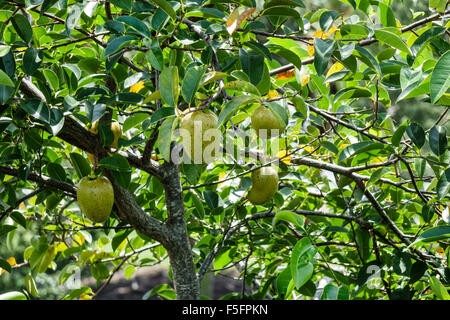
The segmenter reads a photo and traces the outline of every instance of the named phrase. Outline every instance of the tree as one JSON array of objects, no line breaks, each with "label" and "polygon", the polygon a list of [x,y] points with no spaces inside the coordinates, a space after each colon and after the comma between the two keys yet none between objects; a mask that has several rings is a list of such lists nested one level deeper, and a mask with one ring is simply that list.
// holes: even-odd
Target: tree
[{"label": "tree", "polygon": [[[449,299],[450,223],[448,207],[450,182],[449,155],[446,126],[448,120],[450,51],[447,1],[430,1],[426,11],[415,12],[409,0],[394,5],[412,13],[408,24],[400,23],[391,1],[335,1],[336,10],[309,8],[301,0],[241,1],[135,1],[129,0],[93,1],[3,0],[1,5],[0,86],[1,139],[0,174],[1,188],[0,239],[6,247],[21,233],[34,232],[22,256],[0,257],[0,267],[8,273],[26,270],[23,288],[28,298],[39,294],[34,281],[39,274],[56,270],[61,285],[78,269],[88,270],[103,288],[119,269],[130,275],[136,268],[169,259],[173,289],[166,285],[152,290],[165,298],[200,299],[200,281],[205,274],[238,267],[244,290],[224,298],[323,299]],[[207,110],[215,114],[222,141],[215,161],[191,163],[180,151],[185,137],[179,134],[180,121],[188,114]],[[102,223],[93,223],[80,212],[76,196],[77,184],[84,176],[106,176],[114,188],[114,204],[110,218]],[[251,173],[265,166],[275,166],[279,179],[278,190],[269,202],[256,206],[248,202],[246,195],[252,184]],[[389,106],[415,99],[441,113],[430,129],[410,120],[396,124],[389,113]],[[281,131],[267,139],[257,136],[250,123],[251,112],[263,104],[280,123]],[[65,299],[92,298],[96,293],[83,286],[68,293]],[[114,149],[110,121],[119,121],[123,133]]]}]

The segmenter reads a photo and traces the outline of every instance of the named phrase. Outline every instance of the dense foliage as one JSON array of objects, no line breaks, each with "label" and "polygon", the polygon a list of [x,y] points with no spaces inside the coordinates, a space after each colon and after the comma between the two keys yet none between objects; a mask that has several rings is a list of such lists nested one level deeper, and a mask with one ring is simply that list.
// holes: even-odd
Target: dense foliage
[{"label": "dense foliage", "polygon": [[[415,1],[365,0],[333,1],[333,7],[315,7],[302,0],[169,1],[123,0],[95,1],[53,0],[1,0],[0,5],[0,255],[1,278],[18,274],[16,290],[15,298],[48,298],[42,276],[50,273],[61,288],[76,275],[88,275],[97,279],[98,291],[82,286],[52,294],[54,298],[89,299],[104,288],[117,271],[129,277],[139,268],[169,260],[173,285],[161,285],[145,296],[157,294],[166,299],[199,298],[198,279],[236,267],[244,290],[223,298],[266,299],[450,299],[450,224],[449,205],[450,173],[447,134],[450,75],[449,13],[446,0]],[[173,155],[182,143],[177,131],[183,114],[206,109],[217,115],[218,127],[223,135],[224,154],[209,164],[174,163]],[[95,224],[83,215],[76,200],[76,185],[84,176],[107,175],[114,188],[115,203],[109,220]],[[274,164],[279,176],[278,192],[264,205],[252,205],[246,198],[253,170]],[[259,105],[267,106],[285,130],[268,140],[259,139],[251,126],[250,115]],[[415,101],[437,116],[431,120],[395,122],[391,108],[406,108]],[[110,121],[119,121],[123,134],[114,149]]]}]

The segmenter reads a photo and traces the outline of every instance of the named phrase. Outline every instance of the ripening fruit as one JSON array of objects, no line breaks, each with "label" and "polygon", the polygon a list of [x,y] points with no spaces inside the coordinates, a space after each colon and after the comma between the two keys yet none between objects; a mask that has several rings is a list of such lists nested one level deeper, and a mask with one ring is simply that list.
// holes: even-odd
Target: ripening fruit
[{"label": "ripening fruit", "polygon": [[261,138],[270,138],[278,135],[285,129],[285,125],[282,124],[275,116],[270,109],[264,106],[259,106],[261,107],[256,108],[253,113],[251,117],[251,125],[256,132],[257,136]]},{"label": "ripening fruit", "polygon": [[252,182],[252,186],[250,190],[247,195],[248,200],[253,204],[256,205],[264,204],[273,198],[274,194],[278,191],[278,176],[277,172],[274,168],[270,167],[263,167],[252,172],[251,176]]},{"label": "ripening fruit", "polygon": [[77,200],[82,211],[85,215],[88,218],[92,221],[98,223],[102,222],[108,219],[110,215],[114,202],[114,191],[111,182],[105,177],[100,177],[93,179],[85,177],[80,180],[77,190]]},{"label": "ripening fruit", "polygon": [[217,155],[218,148],[220,141],[220,131],[217,127],[217,117],[211,110],[200,110],[193,112],[189,112],[182,116],[182,119],[180,125],[180,134],[182,137],[183,148],[193,163],[200,164],[212,163]]},{"label": "ripening fruit", "polygon": [[[116,149],[117,149],[117,146],[119,138],[122,136],[122,129],[120,125],[117,121],[113,121],[111,124],[111,130],[114,136],[114,140],[112,144],[110,146]],[[94,134],[98,134],[98,130],[99,120],[97,120],[93,122],[91,127],[89,131]]]}]

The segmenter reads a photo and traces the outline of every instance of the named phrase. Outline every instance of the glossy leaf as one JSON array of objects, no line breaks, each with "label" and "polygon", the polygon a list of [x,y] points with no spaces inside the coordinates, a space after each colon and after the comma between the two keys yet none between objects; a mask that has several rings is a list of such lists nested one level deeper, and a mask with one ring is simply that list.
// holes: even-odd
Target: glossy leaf
[{"label": "glossy leaf", "polygon": [[446,93],[450,86],[450,76],[449,78],[450,70],[450,50],[443,54],[439,59],[431,75],[430,84],[430,96],[432,103],[435,103]]},{"label": "glossy leaf", "polygon": [[436,189],[438,197],[438,199],[442,199],[447,196],[450,190],[450,168],[446,170],[445,170],[440,177],[437,184]]},{"label": "glossy leaf", "polygon": [[4,71],[0,69],[0,85],[2,85],[10,87],[14,87],[14,83],[13,82],[9,77]]},{"label": "glossy leaf", "polygon": [[12,24],[17,33],[26,43],[30,42],[33,36],[33,31],[31,26],[30,23],[26,17],[21,14],[16,14],[12,17],[11,22]]},{"label": "glossy leaf", "polygon": [[172,107],[175,107],[177,103],[179,94],[179,81],[178,70],[176,66],[171,66],[166,68],[161,72],[159,82],[160,80],[160,91],[162,100],[168,105]]},{"label": "glossy leaf", "polygon": [[186,102],[193,103],[195,94],[199,88],[204,75],[206,71],[206,66],[199,66],[197,67],[192,67],[187,70],[182,83],[181,89],[181,93]]},{"label": "glossy leaf", "polygon": [[224,125],[226,121],[228,121],[233,114],[242,107],[249,103],[254,101],[256,99],[252,97],[246,95],[242,95],[234,98],[223,108],[218,117],[218,127]]},{"label": "glossy leaf", "polygon": [[447,140],[446,131],[445,127],[439,126],[436,126],[432,127],[429,133],[429,142],[431,150],[438,156],[442,155],[447,149]]},{"label": "glossy leaf", "polygon": [[412,122],[411,122],[406,129],[406,131],[408,135],[415,145],[420,149],[424,145],[425,141],[425,132],[421,126],[416,123]]},{"label": "glossy leaf", "polygon": [[329,61],[331,56],[335,49],[335,42],[332,40],[323,40],[319,38],[314,38],[314,64],[316,71],[319,76],[324,74],[328,66]]},{"label": "glossy leaf", "polygon": [[381,29],[374,30],[375,38],[378,40],[389,46],[391,46],[404,52],[410,54],[411,52],[409,48],[406,44],[400,37],[393,33],[389,31]]}]

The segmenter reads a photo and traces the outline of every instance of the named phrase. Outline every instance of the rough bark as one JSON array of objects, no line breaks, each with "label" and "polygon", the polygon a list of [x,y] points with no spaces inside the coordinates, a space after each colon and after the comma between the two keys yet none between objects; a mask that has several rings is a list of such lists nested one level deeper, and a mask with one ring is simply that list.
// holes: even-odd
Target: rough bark
[{"label": "rough bark", "polygon": [[162,169],[164,169],[163,186],[164,184],[166,199],[166,204],[168,215],[167,227],[171,230],[170,235],[170,245],[166,247],[170,260],[172,269],[174,286],[178,300],[192,300],[200,298],[200,290],[199,281],[196,274],[193,257],[186,226],[183,198],[183,194],[178,166],[172,163],[166,163]]}]

